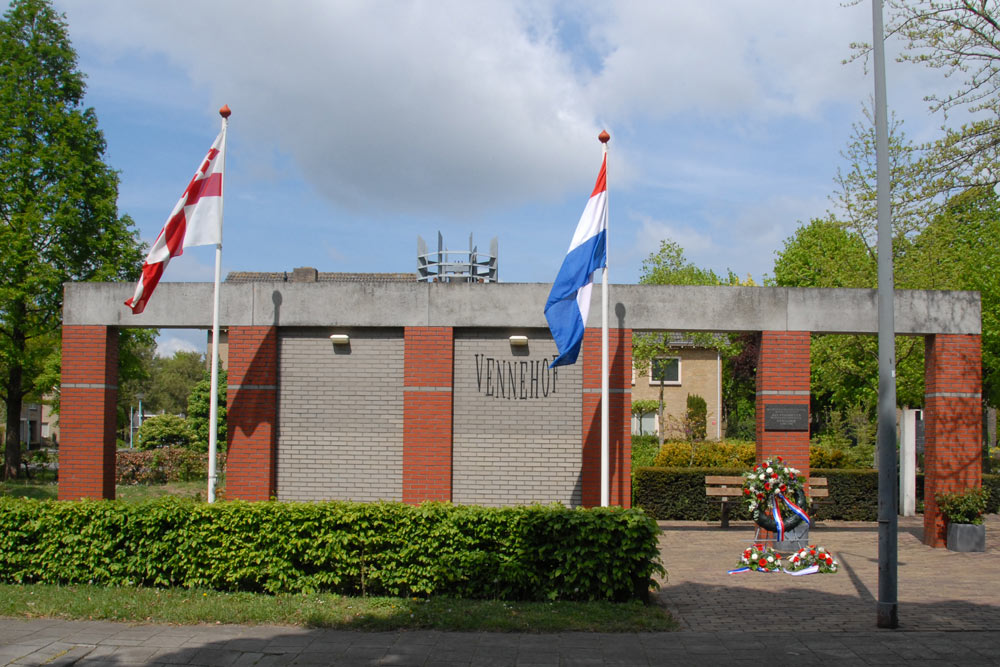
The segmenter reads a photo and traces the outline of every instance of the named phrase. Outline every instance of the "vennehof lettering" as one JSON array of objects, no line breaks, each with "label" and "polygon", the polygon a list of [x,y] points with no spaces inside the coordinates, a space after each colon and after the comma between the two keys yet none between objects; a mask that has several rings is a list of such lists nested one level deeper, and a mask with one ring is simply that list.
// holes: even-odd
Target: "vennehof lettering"
[{"label": "vennehof lettering", "polygon": [[539,360],[517,360],[499,359],[480,354],[475,354],[478,391],[488,397],[511,400],[525,400],[543,398],[556,393],[556,386],[558,369],[549,369],[550,358]]}]

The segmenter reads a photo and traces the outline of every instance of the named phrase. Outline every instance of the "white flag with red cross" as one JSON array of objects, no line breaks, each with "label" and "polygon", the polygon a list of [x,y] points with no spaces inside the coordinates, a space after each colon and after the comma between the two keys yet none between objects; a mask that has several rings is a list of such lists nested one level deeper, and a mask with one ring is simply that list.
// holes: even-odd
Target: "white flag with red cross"
[{"label": "white flag with red cross", "polygon": [[221,245],[222,238],[223,184],[223,171],[225,160],[226,129],[225,124],[204,160],[177,203],[153,245],[142,267],[142,273],[133,296],[124,302],[136,314],[142,313],[171,258],[182,255],[184,248],[203,245]]}]

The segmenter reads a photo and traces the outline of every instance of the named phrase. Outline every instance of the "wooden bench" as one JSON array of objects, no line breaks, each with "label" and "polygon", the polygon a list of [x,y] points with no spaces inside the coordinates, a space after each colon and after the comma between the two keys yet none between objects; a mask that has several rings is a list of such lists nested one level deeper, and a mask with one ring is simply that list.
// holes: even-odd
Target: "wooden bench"
[{"label": "wooden bench", "polygon": [[[743,492],[744,476],[720,476],[706,475],[705,480],[706,497],[721,503],[721,528],[729,528],[729,510],[730,504],[743,502],[744,497]],[[808,480],[808,494],[811,500],[815,501],[820,498],[827,499],[829,495],[826,478],[816,477]]]}]

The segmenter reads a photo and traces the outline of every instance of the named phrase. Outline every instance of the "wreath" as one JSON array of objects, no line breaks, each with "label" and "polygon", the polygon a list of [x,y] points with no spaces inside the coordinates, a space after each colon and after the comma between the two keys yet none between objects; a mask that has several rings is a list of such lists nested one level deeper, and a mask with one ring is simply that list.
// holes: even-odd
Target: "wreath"
[{"label": "wreath", "polygon": [[784,464],[779,455],[775,460],[768,459],[761,463],[755,465],[753,470],[743,474],[745,478],[743,491],[751,516],[757,525],[768,531],[777,533],[779,541],[784,539],[784,532],[797,526],[803,521],[809,522],[809,518],[805,511],[808,502],[798,470]]},{"label": "wreath", "polygon": [[790,556],[786,560],[788,564],[786,568],[789,572],[797,572],[807,568],[816,567],[816,572],[823,573],[833,573],[837,572],[839,564],[827,550],[821,546],[811,545],[801,549]]},{"label": "wreath", "polygon": [[752,545],[744,550],[738,569],[730,571],[730,573],[744,572],[749,570],[763,572],[776,572],[780,570],[781,555],[772,548],[763,544],[758,543]]}]

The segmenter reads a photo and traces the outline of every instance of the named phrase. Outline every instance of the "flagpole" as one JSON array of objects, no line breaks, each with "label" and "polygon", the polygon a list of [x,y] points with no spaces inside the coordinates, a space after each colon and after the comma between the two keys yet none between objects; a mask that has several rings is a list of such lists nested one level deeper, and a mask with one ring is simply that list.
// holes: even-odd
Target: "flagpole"
[{"label": "flagpole", "polygon": [[[221,223],[223,216],[224,198],[225,162],[225,151],[223,151],[222,160],[222,183],[220,189],[220,242],[216,244],[215,263],[211,364],[208,467],[208,480],[207,499],[209,503],[215,502],[215,492],[217,473],[218,380],[218,347],[220,333],[219,329],[221,264],[222,245],[221,240]],[[222,131],[224,135],[227,130],[229,117],[232,113],[227,104],[218,110],[222,120]],[[225,146],[225,138],[222,145]]]},{"label": "flagpole", "polygon": [[[602,377],[601,412],[601,506],[606,507],[610,505],[610,457],[609,434],[609,342],[608,319],[609,302],[608,287],[608,231],[606,227],[605,232],[605,265],[602,271],[602,336],[601,343],[602,365],[601,371]],[[607,151],[607,146],[610,136],[606,131],[602,131],[598,138],[602,144],[606,169]]]}]

